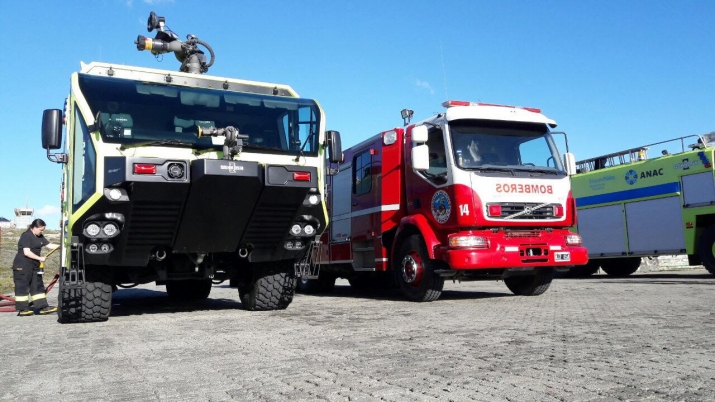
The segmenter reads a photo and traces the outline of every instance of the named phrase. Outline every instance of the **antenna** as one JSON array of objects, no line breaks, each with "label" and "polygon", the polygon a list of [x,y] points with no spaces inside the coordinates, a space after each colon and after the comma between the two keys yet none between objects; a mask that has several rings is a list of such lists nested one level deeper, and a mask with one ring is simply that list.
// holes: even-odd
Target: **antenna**
[{"label": "antenna", "polygon": [[440,42],[440,50],[442,65],[443,78],[443,82],[445,94],[445,99],[449,99],[448,93],[447,90],[447,86],[446,73],[444,59],[442,43],[441,39]]}]

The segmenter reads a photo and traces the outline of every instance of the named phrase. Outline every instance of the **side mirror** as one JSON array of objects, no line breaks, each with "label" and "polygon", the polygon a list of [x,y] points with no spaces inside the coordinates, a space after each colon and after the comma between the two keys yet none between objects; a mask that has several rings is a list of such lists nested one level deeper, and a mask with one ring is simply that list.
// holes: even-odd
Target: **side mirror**
[{"label": "side mirror", "polygon": [[426,171],[429,167],[429,147],[425,144],[420,145],[412,146],[412,152],[411,156],[413,169],[419,171]]},{"label": "side mirror", "polygon": [[48,150],[55,150],[61,148],[62,122],[62,111],[58,109],[48,109],[43,112],[42,125],[42,148]]},{"label": "side mirror", "polygon": [[569,176],[574,175],[576,172],[576,164],[575,157],[572,153],[568,152],[563,155],[563,160],[566,171]]},{"label": "side mirror", "polygon": [[343,158],[340,133],[338,131],[330,130],[326,132],[326,140],[328,148],[328,159],[330,163],[341,163],[343,160]]},{"label": "side mirror", "polygon": [[412,128],[411,133],[411,138],[413,143],[423,144],[423,143],[427,142],[428,138],[428,130],[426,126],[422,125],[421,126],[417,126]]}]

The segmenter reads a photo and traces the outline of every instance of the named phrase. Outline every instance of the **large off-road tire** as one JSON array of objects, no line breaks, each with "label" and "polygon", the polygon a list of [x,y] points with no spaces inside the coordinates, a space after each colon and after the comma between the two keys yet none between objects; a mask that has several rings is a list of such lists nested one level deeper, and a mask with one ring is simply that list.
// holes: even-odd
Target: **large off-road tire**
[{"label": "large off-road tire", "polygon": [[253,282],[239,286],[239,297],[244,308],[251,311],[262,311],[284,309],[292,302],[296,287],[295,280],[295,275],[292,262],[290,264],[279,262],[267,264],[265,267],[257,267],[254,273]]},{"label": "large off-road tire", "polygon": [[535,296],[543,294],[550,287],[554,274],[554,269],[551,267],[546,267],[542,268],[535,268],[534,273],[529,275],[517,275],[504,278],[505,285],[516,295],[525,296]]},{"label": "large off-road tire", "polygon": [[212,283],[210,279],[196,279],[192,280],[184,280],[166,281],[166,290],[169,297],[178,301],[196,301],[205,299],[209,297],[212,287]]},{"label": "large off-road tire", "polygon": [[422,236],[416,234],[410,236],[402,241],[393,266],[395,282],[399,285],[400,289],[405,297],[411,301],[422,302],[427,302],[437,300],[440,296],[444,286],[444,278],[434,272],[439,265],[437,262],[430,260]]},{"label": "large off-road tire", "polygon": [[85,266],[85,282],[77,287],[71,287],[66,285],[60,279],[58,301],[58,322],[63,323],[92,322],[106,321],[110,315],[112,300],[112,276],[107,267],[93,266]]},{"label": "large off-road tire", "polygon": [[610,276],[617,277],[626,277],[636,272],[641,264],[641,257],[623,257],[621,258],[602,259],[600,263],[601,269]]},{"label": "large off-road tire", "polygon": [[337,278],[331,274],[324,273],[319,275],[318,279],[308,279],[300,278],[297,282],[297,291],[306,294],[312,294],[329,293],[334,290],[335,284]]},{"label": "large off-road tire", "polygon": [[712,274],[715,275],[715,226],[711,226],[702,234],[698,243],[698,249],[703,266]]},{"label": "large off-road tire", "polygon": [[602,260],[589,260],[588,263],[584,265],[574,266],[569,269],[569,271],[564,274],[564,277],[571,278],[584,278],[590,276],[594,274],[599,270],[600,266]]}]

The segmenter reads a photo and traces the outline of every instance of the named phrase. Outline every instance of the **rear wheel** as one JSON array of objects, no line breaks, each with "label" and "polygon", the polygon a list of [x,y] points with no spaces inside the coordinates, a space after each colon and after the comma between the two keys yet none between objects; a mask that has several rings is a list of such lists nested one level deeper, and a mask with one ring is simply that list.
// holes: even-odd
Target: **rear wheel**
[{"label": "rear wheel", "polygon": [[195,279],[193,280],[179,280],[167,281],[166,286],[166,291],[170,298],[181,301],[193,301],[207,299],[212,289],[212,283],[210,279]]},{"label": "rear wheel", "polygon": [[65,267],[62,270],[59,287],[58,304],[58,321],[62,323],[93,322],[106,321],[110,315],[112,296],[112,275],[108,267],[86,265],[85,270],[85,281],[79,284],[69,285],[63,279],[65,275]]},{"label": "rear wheel", "polygon": [[422,236],[418,235],[412,235],[404,240],[401,244],[395,262],[394,272],[395,276],[395,281],[399,286],[406,298],[412,301],[423,302],[433,301],[439,298],[443,289],[444,283],[444,278],[435,273],[435,268],[439,265],[434,261],[430,260]]},{"label": "rear wheel", "polygon": [[704,266],[711,274],[715,275],[715,226],[710,226],[712,227],[707,228],[700,238],[699,243],[699,252],[701,261]]},{"label": "rear wheel", "polygon": [[264,266],[255,268],[253,282],[239,286],[239,296],[245,309],[252,311],[262,311],[284,309],[292,302],[296,287],[295,280],[295,274],[292,261],[288,263],[278,261],[265,264]]},{"label": "rear wheel", "polygon": [[525,275],[517,275],[504,278],[505,285],[516,295],[525,296],[535,296],[543,294],[550,286],[554,275],[554,270],[551,266],[546,268],[536,268],[533,274]]},{"label": "rear wheel", "polygon": [[605,259],[600,262],[601,269],[610,276],[617,277],[625,277],[630,275],[637,271],[641,263],[641,257],[624,257],[620,258]]}]

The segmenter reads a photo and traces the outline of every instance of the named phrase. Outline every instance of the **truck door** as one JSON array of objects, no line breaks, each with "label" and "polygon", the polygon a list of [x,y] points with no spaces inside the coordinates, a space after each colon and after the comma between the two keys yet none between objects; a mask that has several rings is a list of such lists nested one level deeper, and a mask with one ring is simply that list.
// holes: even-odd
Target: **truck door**
[{"label": "truck door", "polygon": [[330,191],[330,222],[329,226],[330,242],[330,259],[331,263],[349,262],[352,258],[350,250],[351,216],[351,195],[352,163],[346,163],[338,167],[339,171],[336,175],[332,176],[332,185]]},{"label": "truck door", "polygon": [[352,162],[352,166],[351,213],[352,217],[351,230],[351,241],[353,260],[353,268],[357,271],[375,271],[375,234],[379,227],[375,220],[379,220],[380,206],[376,196],[379,192],[380,165],[378,152],[375,147],[364,149],[355,153]]}]

